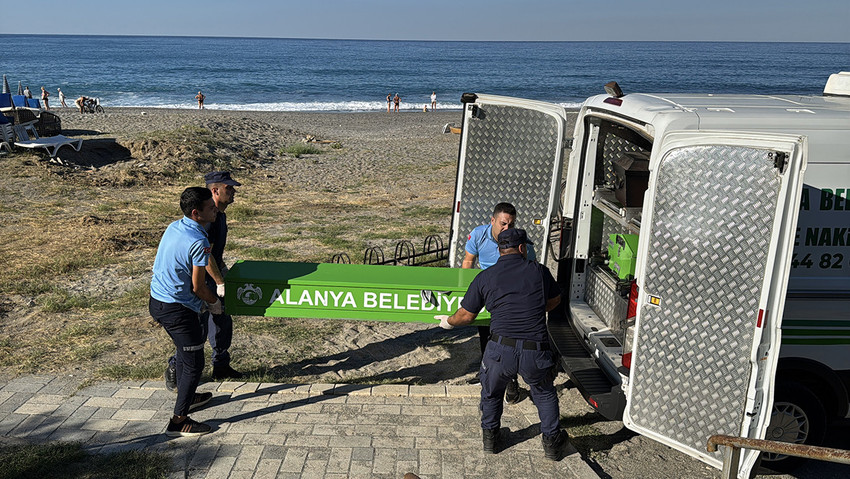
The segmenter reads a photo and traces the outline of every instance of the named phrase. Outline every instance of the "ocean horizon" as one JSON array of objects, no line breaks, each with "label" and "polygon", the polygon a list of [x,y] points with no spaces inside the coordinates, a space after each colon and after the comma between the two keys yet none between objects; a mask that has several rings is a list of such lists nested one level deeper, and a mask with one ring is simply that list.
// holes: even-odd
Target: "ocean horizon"
[{"label": "ocean horizon", "polygon": [[670,42],[558,42],[335,40],[268,38],[162,36],[0,35],[5,48],[0,74],[5,74],[14,93],[19,81],[36,95],[42,85],[51,93],[51,105],[58,105],[57,88],[62,88],[69,104],[80,95],[100,98],[103,107],[198,108],[193,96],[203,90],[207,109],[270,111],[386,111],[386,94],[399,94],[403,111],[420,111],[429,104],[432,91],[437,93],[438,109],[459,109],[461,93],[474,92],[535,99],[577,108],[586,97],[602,93],[605,82],[617,81],[626,93],[820,94],[830,73],[850,70],[850,43]]}]

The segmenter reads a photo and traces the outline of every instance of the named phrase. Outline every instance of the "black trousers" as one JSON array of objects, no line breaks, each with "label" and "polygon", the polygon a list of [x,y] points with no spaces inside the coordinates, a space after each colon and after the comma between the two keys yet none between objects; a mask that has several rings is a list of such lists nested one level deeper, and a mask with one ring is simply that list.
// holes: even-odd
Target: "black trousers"
[{"label": "black trousers", "polygon": [[178,382],[178,392],[173,414],[180,416],[188,415],[189,407],[194,399],[195,393],[200,381],[205,363],[204,354],[205,333],[199,313],[194,311],[179,303],[164,303],[151,297],[149,303],[149,311],[154,320],[163,326],[176,346],[175,364]]}]

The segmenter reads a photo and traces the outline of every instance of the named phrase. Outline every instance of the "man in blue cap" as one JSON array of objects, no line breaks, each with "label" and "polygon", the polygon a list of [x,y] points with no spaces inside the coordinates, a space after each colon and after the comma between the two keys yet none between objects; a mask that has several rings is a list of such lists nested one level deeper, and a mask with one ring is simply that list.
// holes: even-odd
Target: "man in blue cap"
[{"label": "man in blue cap", "polygon": [[[496,240],[499,234],[509,228],[514,228],[517,214],[516,208],[510,203],[502,202],[496,204],[489,223],[478,226],[469,233],[465,247],[465,255],[460,268],[467,269],[473,268],[477,258],[480,269],[484,270],[496,263],[500,256],[499,249]],[[519,385],[516,376],[508,384],[505,393],[505,403],[514,404],[520,401]],[[480,349],[483,356],[490,334],[490,329],[487,325],[478,327]],[[527,259],[532,261],[536,259],[534,250],[532,246],[528,246]]]},{"label": "man in blue cap", "polygon": [[461,303],[461,307],[451,316],[435,315],[444,329],[470,324],[485,305],[491,316],[490,325],[491,333],[480,368],[481,398],[480,405],[484,453],[496,453],[500,439],[500,420],[503,410],[503,398],[507,384],[519,373],[529,386],[532,399],[538,410],[545,457],[552,460],[560,460],[567,446],[569,437],[559,424],[560,417],[557,393],[554,384],[556,374],[554,353],[549,342],[546,324],[546,313],[556,308],[561,300],[559,287],[546,266],[526,259],[529,241],[524,229],[509,228],[499,233],[497,239],[500,256],[496,263],[476,276],[470,285]]},{"label": "man in blue cap", "polygon": [[[235,187],[242,184],[233,179],[229,171],[215,171],[205,174],[205,181],[219,212],[214,221],[209,224],[207,234],[211,246],[210,255],[211,259],[206,266],[206,284],[223,301],[225,292],[224,277],[227,271],[227,267],[223,260],[223,254],[226,244],[228,231],[225,211],[228,205],[234,202],[236,191]],[[243,375],[231,367],[229,349],[232,341],[233,327],[232,317],[224,311],[219,314],[208,312],[203,314],[202,320],[208,332],[208,337],[212,350],[212,379],[219,380],[230,378],[239,379]],[[174,356],[169,361],[165,374],[166,386],[171,391],[177,390],[177,377]]]}]

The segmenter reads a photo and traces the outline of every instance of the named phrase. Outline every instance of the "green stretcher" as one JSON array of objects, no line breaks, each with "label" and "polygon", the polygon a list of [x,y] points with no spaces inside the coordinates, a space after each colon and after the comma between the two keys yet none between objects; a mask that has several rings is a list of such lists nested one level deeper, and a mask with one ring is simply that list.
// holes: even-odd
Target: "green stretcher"
[{"label": "green stretcher", "polygon": [[[256,261],[237,261],[226,275],[225,303],[228,314],[274,317],[326,318],[439,324],[434,315],[450,315],[457,310],[470,283],[481,270],[416,266],[365,265],[326,263],[307,263]],[[482,310],[472,325],[489,325],[489,312]]]}]

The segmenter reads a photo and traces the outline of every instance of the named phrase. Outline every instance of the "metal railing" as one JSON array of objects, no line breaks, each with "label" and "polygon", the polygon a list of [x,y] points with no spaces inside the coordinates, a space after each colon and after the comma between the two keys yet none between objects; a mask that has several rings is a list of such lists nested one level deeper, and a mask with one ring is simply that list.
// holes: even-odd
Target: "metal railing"
[{"label": "metal railing", "polygon": [[[422,252],[417,253],[415,247],[411,241],[403,240],[396,243],[393,258],[386,259],[383,250],[380,246],[369,246],[364,253],[363,264],[374,265],[383,265],[387,264],[411,266],[422,265],[447,260],[449,247],[445,246],[441,237],[437,235],[432,235],[425,238],[423,245]],[[351,264],[351,258],[345,253],[336,253],[331,259],[331,263],[340,263]]]},{"label": "metal railing", "polygon": [[708,453],[717,451],[717,446],[724,446],[728,448],[724,453],[724,460],[722,477],[726,479],[737,479],[741,448],[771,453],[846,464],[850,464],[850,451],[838,449],[766,440],[724,435],[713,435],[708,439],[707,448]]}]

